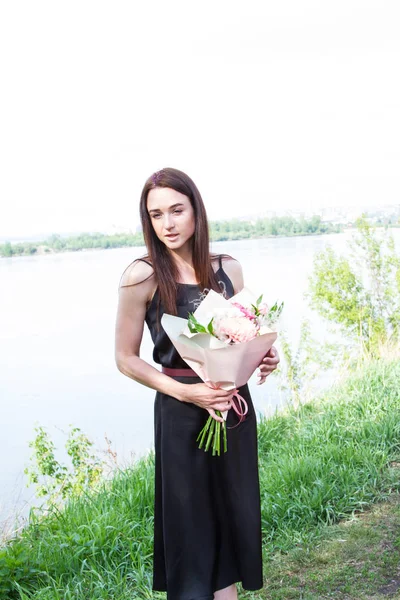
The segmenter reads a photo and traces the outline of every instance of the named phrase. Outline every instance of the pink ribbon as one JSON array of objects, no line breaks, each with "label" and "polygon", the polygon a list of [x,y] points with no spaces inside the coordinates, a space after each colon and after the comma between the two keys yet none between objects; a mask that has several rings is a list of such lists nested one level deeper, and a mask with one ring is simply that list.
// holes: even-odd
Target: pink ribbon
[{"label": "pink ribbon", "polygon": [[[239,420],[237,424],[228,428],[230,429],[235,428],[245,420],[245,416],[248,412],[248,407],[247,403],[243,397],[240,394],[236,393],[232,397],[232,402],[231,407],[234,411],[239,417]],[[205,383],[213,389],[220,389],[216,385],[209,380],[206,380]]]},{"label": "pink ribbon", "polygon": [[[231,427],[229,427],[229,429],[237,427],[244,419],[245,421],[245,416],[248,412],[248,407],[247,403],[243,397],[239,394],[237,393],[233,395],[232,400],[232,407],[233,409],[239,417],[239,420],[237,424]],[[237,401],[237,404],[235,400],[234,400],[236,397]]]}]

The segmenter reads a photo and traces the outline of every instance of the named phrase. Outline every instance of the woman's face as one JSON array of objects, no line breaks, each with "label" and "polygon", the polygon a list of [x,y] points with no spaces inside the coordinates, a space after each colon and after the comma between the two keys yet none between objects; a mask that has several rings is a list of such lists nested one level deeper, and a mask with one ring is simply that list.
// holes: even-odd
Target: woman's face
[{"label": "woman's face", "polygon": [[170,188],[155,187],[149,191],[147,199],[147,209],[155,232],[158,238],[171,250],[178,250],[183,248],[188,242],[193,235],[195,230],[195,221],[194,210],[188,197]]}]

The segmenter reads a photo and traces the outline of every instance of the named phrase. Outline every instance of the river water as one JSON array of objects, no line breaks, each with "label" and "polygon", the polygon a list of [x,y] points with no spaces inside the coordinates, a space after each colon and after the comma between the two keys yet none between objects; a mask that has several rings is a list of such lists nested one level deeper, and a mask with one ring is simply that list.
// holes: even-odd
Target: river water
[{"label": "river water", "polygon": [[[105,434],[109,440],[121,466],[145,452],[153,445],[153,401],[155,392],[122,375],[117,369],[114,360],[114,331],[119,279],[125,267],[135,258],[143,254],[144,248],[119,249],[0,259],[0,388],[1,418],[0,429],[3,451],[0,455],[0,522],[15,513],[26,514],[29,506],[35,502],[32,488],[26,488],[26,477],[23,472],[32,452],[27,443],[35,437],[34,427],[38,424],[46,427],[57,448],[56,458],[68,462],[64,446],[70,424],[81,428],[99,449],[106,450]],[[213,243],[213,251],[231,254],[241,262],[245,276],[245,285],[257,294],[263,293],[267,303],[284,300],[285,306],[281,324],[293,344],[297,343],[300,321],[303,316],[311,316],[314,335],[322,340],[326,329],[321,319],[310,312],[303,295],[307,288],[315,254],[330,244],[336,252],[346,253],[351,232],[340,234],[301,237],[275,238]],[[286,402],[275,377],[269,377],[264,385],[257,386],[253,375],[250,387],[256,409],[261,413],[270,414]],[[146,327],[140,355],[151,363],[152,343]],[[393,230],[396,243],[400,244],[400,230]]]}]

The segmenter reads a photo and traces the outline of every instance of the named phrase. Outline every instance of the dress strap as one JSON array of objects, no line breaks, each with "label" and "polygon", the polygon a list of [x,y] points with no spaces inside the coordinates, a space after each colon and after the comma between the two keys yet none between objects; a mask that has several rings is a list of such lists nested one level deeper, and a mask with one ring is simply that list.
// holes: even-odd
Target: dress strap
[{"label": "dress strap", "polygon": [[229,255],[223,254],[218,255],[219,263],[219,276],[220,280],[219,283],[220,287],[223,286],[223,293],[224,297],[228,297],[229,298],[233,296],[235,292],[234,291],[234,287],[232,282],[230,278],[224,269],[222,263],[222,257],[229,257]]},{"label": "dress strap", "polygon": [[135,260],[145,262],[147,264],[152,267],[152,264],[148,261],[142,258],[138,258]]}]

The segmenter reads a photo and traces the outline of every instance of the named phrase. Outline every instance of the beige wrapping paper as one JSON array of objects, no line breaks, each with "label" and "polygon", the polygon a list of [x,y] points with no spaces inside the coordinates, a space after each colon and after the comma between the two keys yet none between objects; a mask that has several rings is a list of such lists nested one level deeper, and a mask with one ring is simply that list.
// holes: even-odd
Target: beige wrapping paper
[{"label": "beige wrapping paper", "polygon": [[[227,390],[237,388],[247,383],[249,379],[277,338],[277,332],[263,326],[261,335],[247,342],[227,345],[211,334],[201,333],[192,334],[187,325],[187,320],[173,315],[163,314],[161,324],[180,355],[199,376],[205,382]],[[251,303],[255,304],[257,298],[245,287],[241,292],[228,300],[212,290],[206,296],[194,313],[197,320],[206,326],[212,318],[214,309],[229,307],[231,302],[239,302],[245,306]]]}]

